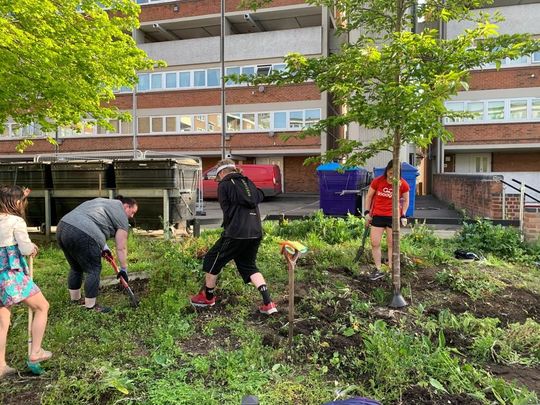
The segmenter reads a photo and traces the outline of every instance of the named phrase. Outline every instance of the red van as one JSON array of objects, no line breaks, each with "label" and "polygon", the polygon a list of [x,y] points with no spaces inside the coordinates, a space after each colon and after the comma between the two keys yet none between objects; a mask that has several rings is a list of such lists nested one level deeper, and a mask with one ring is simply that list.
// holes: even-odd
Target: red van
[{"label": "red van", "polygon": [[[240,164],[236,166],[241,169],[244,175],[250,179],[263,194],[265,198],[274,196],[280,194],[282,191],[281,175],[279,166],[275,165],[257,164]],[[217,192],[218,182],[215,181],[216,172],[216,168],[214,167],[207,170],[203,174],[203,193],[204,199],[217,199]]]}]

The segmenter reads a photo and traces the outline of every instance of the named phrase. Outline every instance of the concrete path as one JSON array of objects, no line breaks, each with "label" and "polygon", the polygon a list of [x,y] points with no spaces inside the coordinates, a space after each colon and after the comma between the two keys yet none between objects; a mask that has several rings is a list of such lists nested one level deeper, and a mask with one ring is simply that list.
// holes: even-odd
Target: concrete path
[{"label": "concrete path", "polygon": [[[429,227],[434,229],[442,237],[451,237],[460,227],[459,223],[461,218],[460,214],[444,203],[431,196],[416,196],[414,217],[411,221],[418,220],[419,222],[426,223]],[[259,207],[263,219],[277,219],[282,216],[291,219],[298,219],[314,214],[319,208],[319,194],[284,194],[262,202]],[[206,229],[220,227],[222,219],[222,214],[218,201],[205,201],[204,207],[206,215],[197,217],[201,223],[201,228]],[[403,232],[408,232],[405,228]]]}]

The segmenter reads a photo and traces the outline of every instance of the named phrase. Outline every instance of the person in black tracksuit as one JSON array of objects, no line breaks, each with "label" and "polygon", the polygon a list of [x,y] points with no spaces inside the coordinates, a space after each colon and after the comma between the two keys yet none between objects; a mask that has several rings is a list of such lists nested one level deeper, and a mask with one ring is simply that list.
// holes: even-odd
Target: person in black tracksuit
[{"label": "person in black tracksuit", "polygon": [[218,190],[218,198],[223,214],[223,232],[220,238],[204,257],[203,270],[206,274],[204,288],[196,295],[191,297],[192,306],[207,307],[215,305],[216,299],[214,292],[218,275],[229,261],[234,260],[238,270],[245,283],[251,282],[261,293],[263,300],[263,305],[258,308],[261,313],[270,314],[277,312],[276,305],[272,301],[264,278],[256,266],[256,257],[262,237],[262,227],[258,204],[262,201],[263,197],[251,180],[241,174],[231,159],[224,159],[217,163],[216,181],[219,181]]}]

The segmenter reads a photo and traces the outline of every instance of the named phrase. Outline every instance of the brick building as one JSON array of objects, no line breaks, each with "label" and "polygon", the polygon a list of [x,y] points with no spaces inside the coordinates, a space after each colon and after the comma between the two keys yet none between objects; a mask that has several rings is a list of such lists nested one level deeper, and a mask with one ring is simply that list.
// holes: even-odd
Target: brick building
[{"label": "brick building", "polygon": [[[474,113],[474,117],[458,121],[446,121],[447,127],[454,135],[454,141],[439,146],[438,173],[484,173],[503,174],[505,181],[511,182],[513,178],[535,187],[540,187],[540,52],[537,53],[513,60],[504,60],[499,71],[494,65],[482,67],[471,72],[468,91],[463,91],[446,104],[449,109]],[[482,10],[492,14],[498,10],[507,20],[499,24],[499,31],[504,34],[525,33],[540,35],[540,4],[534,2],[530,4],[511,0],[496,0],[490,9]],[[454,22],[447,25],[447,37],[452,38],[467,28],[467,24]]]},{"label": "brick building", "polygon": [[[146,51],[151,58],[167,62],[167,67],[151,72],[140,72],[137,90],[121,89],[114,103],[123,111],[130,111],[134,117],[134,122],[112,122],[113,131],[90,125],[81,133],[60,127],[57,135],[59,152],[129,150],[133,149],[178,152],[202,157],[204,169],[211,166],[225,153],[244,163],[277,163],[282,169],[285,192],[314,192],[319,189],[314,168],[302,166],[305,158],[320,154],[333,146],[333,136],[329,134],[302,139],[294,138],[284,141],[281,135],[293,134],[326,116],[332,111],[328,95],[320,92],[313,82],[287,86],[252,86],[227,82],[225,88],[225,113],[226,131],[222,131],[221,74],[222,62],[226,74],[241,73],[262,75],[284,68],[283,57],[291,51],[314,57],[325,56],[339,47],[340,38],[334,36],[335,18],[327,8],[308,5],[302,0],[276,0],[255,12],[239,9],[239,0],[225,1],[223,61],[221,57],[221,3],[217,0],[172,1],[166,0],[137,0],[141,7],[140,27],[132,34],[139,47]],[[0,160],[31,158],[37,154],[55,152],[55,147],[38,135],[34,145],[28,148],[23,156],[15,153],[15,145],[33,128],[21,128],[15,123],[9,123],[0,142]]]}]

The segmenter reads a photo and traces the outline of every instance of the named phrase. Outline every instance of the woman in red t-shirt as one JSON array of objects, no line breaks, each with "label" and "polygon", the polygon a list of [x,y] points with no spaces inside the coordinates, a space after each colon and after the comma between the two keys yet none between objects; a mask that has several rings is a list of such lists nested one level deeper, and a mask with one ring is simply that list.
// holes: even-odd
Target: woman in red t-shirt
[{"label": "woman in red t-shirt", "polygon": [[[366,199],[366,207],[370,207],[364,213],[366,220],[366,226],[372,225],[370,237],[375,268],[370,276],[370,280],[376,280],[381,278],[385,275],[380,271],[381,267],[381,241],[383,233],[386,231],[389,263],[391,263],[392,251],[392,198],[393,188],[392,184],[393,172],[393,161],[391,160],[387,165],[383,175],[376,178],[371,183]],[[400,216],[404,219],[409,205],[409,192],[410,188],[405,180],[401,177],[399,190],[401,203],[400,208]]]}]

